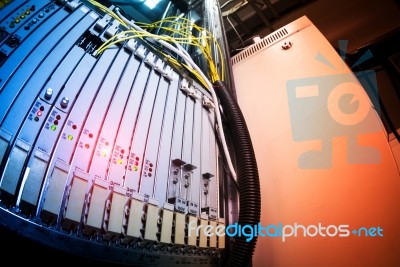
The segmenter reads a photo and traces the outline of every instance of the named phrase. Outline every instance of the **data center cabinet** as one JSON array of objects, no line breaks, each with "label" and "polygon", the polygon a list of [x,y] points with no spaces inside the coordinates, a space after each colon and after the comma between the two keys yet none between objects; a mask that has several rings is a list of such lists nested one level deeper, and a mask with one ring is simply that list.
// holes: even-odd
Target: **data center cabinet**
[{"label": "data center cabinet", "polygon": [[[92,1],[33,1],[15,0],[1,3],[0,12],[0,221],[4,228],[19,232],[22,236],[71,253],[103,261],[140,266],[218,266],[222,264],[227,242],[224,237],[200,235],[188,231],[188,224],[208,226],[226,225],[235,203],[227,203],[229,192],[223,169],[223,161],[216,131],[215,108],[209,91],[192,75],[169,59],[165,52],[141,38],[126,38],[118,33],[127,30],[120,19],[111,12],[116,6],[111,3],[99,3]],[[143,14],[145,7],[153,14],[162,11],[162,16],[195,14],[193,4],[184,1],[161,1],[162,7],[130,6],[124,14]],[[211,5],[211,10],[217,10],[214,1],[198,1],[194,5],[197,11]],[[203,68],[204,61],[194,49],[189,52]],[[108,47],[98,54],[99,50],[110,38],[119,42],[108,42]],[[222,35],[218,20],[212,29]]]}]

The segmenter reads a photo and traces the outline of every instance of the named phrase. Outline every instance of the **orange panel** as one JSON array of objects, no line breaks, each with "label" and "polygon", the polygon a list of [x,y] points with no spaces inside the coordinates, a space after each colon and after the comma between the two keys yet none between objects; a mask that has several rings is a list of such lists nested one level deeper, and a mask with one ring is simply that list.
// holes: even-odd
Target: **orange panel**
[{"label": "orange panel", "polygon": [[[400,266],[400,257],[398,242],[400,235],[398,224],[400,216],[400,177],[392,152],[387,141],[387,136],[376,110],[355,76],[362,74],[373,82],[375,73],[352,73],[326,39],[305,16],[285,27],[288,33],[262,48],[253,50],[251,54],[234,61],[233,70],[238,99],[250,131],[256,154],[261,181],[262,211],[261,223],[265,226],[272,224],[292,225],[296,223],[306,226],[320,224],[324,227],[331,225],[346,225],[349,231],[363,227],[380,227],[382,236],[378,236],[377,228],[369,233],[377,236],[366,236],[365,231],[361,230],[361,236],[349,232],[349,237],[327,236],[304,237],[300,228],[298,237],[287,237],[284,243],[281,237],[259,237],[253,261],[255,266],[284,267],[311,267]],[[331,226],[328,232],[335,235],[335,227]]]}]

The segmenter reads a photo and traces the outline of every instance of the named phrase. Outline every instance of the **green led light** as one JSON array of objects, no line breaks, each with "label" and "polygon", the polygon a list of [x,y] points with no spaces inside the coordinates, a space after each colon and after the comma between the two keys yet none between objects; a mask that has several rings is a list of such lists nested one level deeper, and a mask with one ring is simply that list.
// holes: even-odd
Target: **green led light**
[{"label": "green led light", "polygon": [[68,137],[68,140],[73,140],[73,135],[68,135],[67,139]]},{"label": "green led light", "polygon": [[54,125],[52,125],[51,128],[52,131],[55,131],[56,130],[56,126]]},{"label": "green led light", "polygon": [[39,121],[39,117],[35,116],[37,117],[34,117],[34,121],[37,121],[35,122]]}]

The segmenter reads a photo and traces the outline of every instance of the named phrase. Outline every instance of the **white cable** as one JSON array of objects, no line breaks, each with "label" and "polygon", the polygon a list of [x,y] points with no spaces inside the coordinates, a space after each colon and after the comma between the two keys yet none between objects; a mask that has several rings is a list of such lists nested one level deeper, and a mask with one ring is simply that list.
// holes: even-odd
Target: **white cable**
[{"label": "white cable", "polygon": [[[184,52],[180,51],[185,49],[178,43],[175,44],[180,48],[176,48],[172,45],[164,41],[157,38],[151,38],[166,47],[177,54],[183,58],[188,65],[194,69],[199,73],[206,83],[211,93],[214,103],[217,122],[218,129],[218,133],[220,137],[223,148],[224,153],[226,157],[228,166],[231,173],[234,179],[236,180],[237,176],[233,166],[231,157],[228,149],[224,132],[222,125],[222,121],[220,112],[219,108],[219,104],[217,96],[211,83],[203,72],[193,61],[191,57]],[[115,11],[118,16],[129,25],[136,30],[142,32],[149,33],[137,25],[128,20],[120,13],[118,7]]]},{"label": "white cable", "polygon": [[[222,16],[225,17],[230,15],[234,13],[240,9],[242,7],[248,4],[248,1],[244,1],[246,0],[242,1],[234,6],[228,10],[221,13]],[[221,9],[223,8],[222,6]]]},{"label": "white cable", "polygon": [[243,40],[235,27],[231,21],[230,22],[229,16],[226,16],[226,18],[229,23],[235,32],[236,34],[239,38],[239,40],[240,40],[243,47],[245,46]]},{"label": "white cable", "polygon": [[[186,50],[177,42],[171,38],[170,41],[183,53],[189,58],[190,58],[190,56]],[[190,66],[191,66],[191,63],[186,61],[185,57],[184,59],[185,63]]]}]

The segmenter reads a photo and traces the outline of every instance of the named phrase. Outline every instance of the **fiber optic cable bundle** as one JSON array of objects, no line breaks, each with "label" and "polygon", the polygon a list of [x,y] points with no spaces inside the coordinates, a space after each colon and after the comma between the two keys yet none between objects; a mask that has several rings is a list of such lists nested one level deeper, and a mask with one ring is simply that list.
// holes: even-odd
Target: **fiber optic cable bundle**
[{"label": "fiber optic cable bundle", "polygon": [[[213,35],[207,30],[197,25],[188,19],[178,16],[165,18],[151,24],[141,23],[135,23],[125,18],[117,8],[115,12],[93,0],[88,1],[115,19],[119,21],[122,25],[129,26],[130,30],[122,31],[108,39],[104,44],[99,47],[96,54],[100,54],[105,50],[113,45],[126,41],[133,38],[149,39],[168,49],[183,59],[184,63],[181,63],[178,59],[171,56],[171,54],[167,54],[161,49],[161,53],[166,57],[168,61],[175,65],[181,66],[190,71],[207,89],[211,91],[213,98],[214,105],[218,106],[218,102],[217,97],[213,89],[212,82],[223,81],[224,73],[224,60],[221,60],[221,75],[219,75],[217,68],[211,57],[211,44],[215,43],[219,53],[220,58],[222,59],[222,54],[220,46]],[[209,68],[209,79],[193,61],[191,57],[181,45],[189,45],[199,48],[202,53],[207,60]],[[216,113],[219,132],[226,157],[228,161],[229,170],[236,180],[236,174],[228,150],[222,126],[221,115],[217,107]],[[147,30],[162,29],[164,34],[162,35],[153,34]],[[197,37],[192,34],[194,28],[201,37]]]}]

